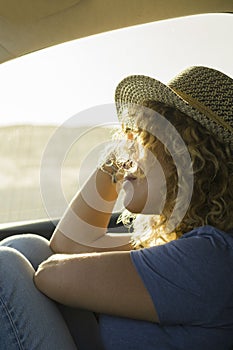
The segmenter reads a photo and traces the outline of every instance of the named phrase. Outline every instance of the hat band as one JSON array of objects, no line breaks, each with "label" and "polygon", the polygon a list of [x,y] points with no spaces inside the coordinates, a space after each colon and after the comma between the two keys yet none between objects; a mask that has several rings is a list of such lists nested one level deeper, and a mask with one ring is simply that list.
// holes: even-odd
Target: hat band
[{"label": "hat band", "polygon": [[172,88],[173,91],[181,97],[193,107],[203,114],[207,116],[210,119],[214,121],[218,124],[219,124],[226,129],[233,133],[233,128],[226,122],[222,119],[209,108],[198,101],[191,96],[179,90]]}]

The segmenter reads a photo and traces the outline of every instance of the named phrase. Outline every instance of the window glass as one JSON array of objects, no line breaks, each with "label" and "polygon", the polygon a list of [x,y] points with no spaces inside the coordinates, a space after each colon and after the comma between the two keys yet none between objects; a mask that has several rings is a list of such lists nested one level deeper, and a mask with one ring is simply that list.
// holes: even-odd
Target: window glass
[{"label": "window glass", "polygon": [[[56,193],[51,190],[54,180],[58,175],[64,197],[68,202],[80,185],[78,174],[82,161],[86,169],[85,176],[88,176],[99,154],[93,157],[93,164],[84,162],[86,155],[94,150],[101,143],[110,139],[111,127],[117,123],[117,119],[114,107],[114,89],[121,79],[132,74],[140,74],[152,76],[166,83],[171,78],[186,67],[193,65],[202,65],[213,67],[233,77],[233,68],[232,64],[233,50],[231,34],[233,30],[233,14],[208,14],[167,20],[118,30],[81,39],[36,52],[0,65],[0,92],[1,96],[0,117],[0,157],[1,161],[0,184],[0,223],[48,218],[49,214],[43,196],[44,191],[51,192],[49,197],[54,198],[54,216],[59,215],[63,208],[60,202],[56,200]],[[48,150],[54,147],[53,141],[58,149],[66,148],[57,175],[53,170],[53,161],[58,155],[51,156],[51,164],[44,162]],[[46,164],[52,168],[45,187],[43,177],[41,181],[41,170]],[[70,144],[64,140],[71,140],[75,132],[76,141]],[[60,139],[56,139],[58,130],[62,130]]]}]

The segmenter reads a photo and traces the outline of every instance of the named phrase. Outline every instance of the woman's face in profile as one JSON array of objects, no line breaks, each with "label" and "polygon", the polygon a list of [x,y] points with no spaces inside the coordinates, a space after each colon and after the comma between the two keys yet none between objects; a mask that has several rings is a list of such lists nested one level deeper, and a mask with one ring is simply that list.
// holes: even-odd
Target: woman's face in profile
[{"label": "woman's face in profile", "polygon": [[137,160],[137,169],[132,169],[132,171],[129,170],[123,180],[122,188],[124,192],[124,205],[126,209],[133,213],[151,214],[160,215],[165,204],[166,194],[166,181],[163,169],[159,162],[153,154],[147,148],[144,152],[144,156],[142,160]]}]

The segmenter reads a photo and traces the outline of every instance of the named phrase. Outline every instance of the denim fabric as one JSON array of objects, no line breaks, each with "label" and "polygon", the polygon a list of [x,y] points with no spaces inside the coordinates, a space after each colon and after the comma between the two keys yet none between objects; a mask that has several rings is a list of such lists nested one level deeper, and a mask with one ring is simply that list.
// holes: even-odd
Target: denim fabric
[{"label": "denim fabric", "polygon": [[0,349],[15,350],[56,350],[73,350],[77,349],[72,337],[62,316],[55,302],[51,300],[38,291],[33,282],[34,267],[35,269],[40,262],[49,257],[52,253],[48,245],[48,241],[41,237],[34,235],[27,234],[5,239],[0,242]]}]

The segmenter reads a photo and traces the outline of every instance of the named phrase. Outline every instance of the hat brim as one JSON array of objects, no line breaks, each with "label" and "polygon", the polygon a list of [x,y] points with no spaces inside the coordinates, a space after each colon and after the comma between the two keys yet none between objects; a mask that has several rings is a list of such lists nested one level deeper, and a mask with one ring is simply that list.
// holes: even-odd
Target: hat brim
[{"label": "hat brim", "polygon": [[168,86],[157,80],[143,75],[132,75],[122,80],[117,87],[115,93],[115,100],[116,106],[118,113],[120,119],[120,112],[122,108],[129,104],[141,105],[144,101],[151,100],[158,102],[161,102],[169,106],[176,108],[187,115],[198,121],[200,118],[205,119],[208,123],[208,118],[192,106]]},{"label": "hat brim", "polygon": [[[209,109],[208,105],[201,105],[197,99],[181,91],[174,89],[174,79],[173,83],[166,85],[159,81],[150,77],[142,75],[132,75],[122,80],[117,87],[115,93],[115,99],[116,107],[119,119],[121,120],[121,112],[130,104],[142,105],[146,101],[151,100],[157,102],[161,102],[169,106],[177,109],[189,117],[190,117],[202,125],[206,130],[212,134],[221,142],[229,144],[230,147],[233,151],[233,146],[232,127],[230,121],[229,110],[224,118],[215,114]],[[189,80],[192,78],[192,84],[196,81],[190,75]],[[197,70],[202,69],[204,67],[196,67]],[[218,73],[222,78],[222,73]],[[222,109],[225,111],[224,104]],[[199,84],[197,80],[195,84]],[[211,70],[208,68],[204,68],[205,69]],[[232,80],[230,78],[230,84]]]}]

